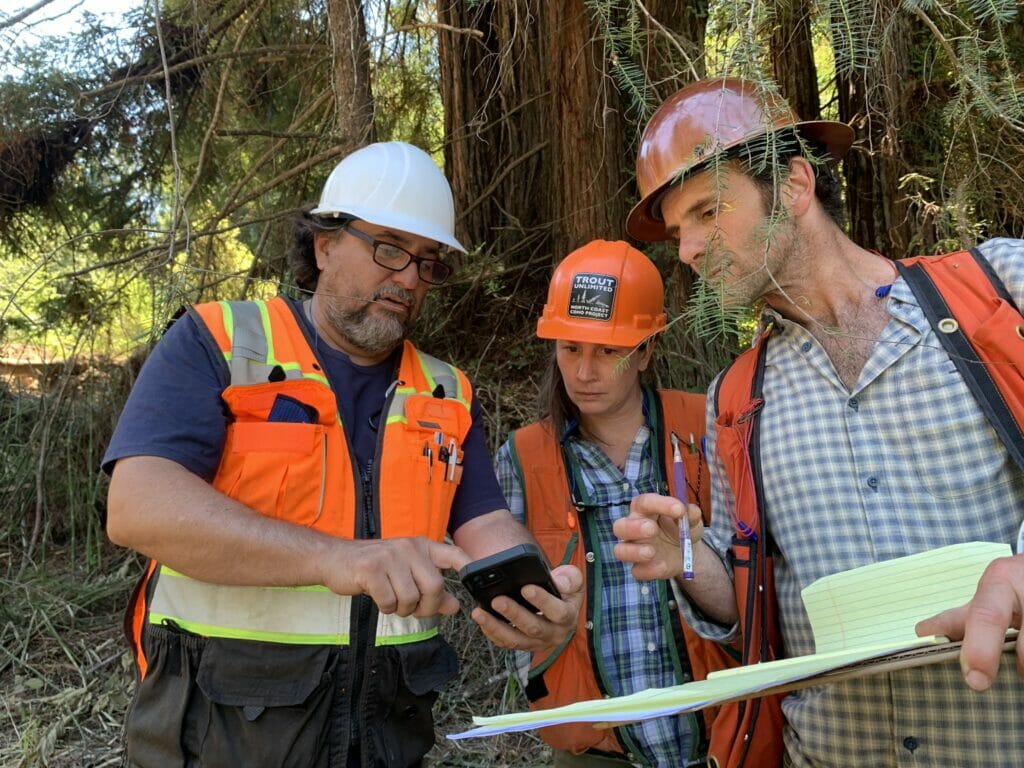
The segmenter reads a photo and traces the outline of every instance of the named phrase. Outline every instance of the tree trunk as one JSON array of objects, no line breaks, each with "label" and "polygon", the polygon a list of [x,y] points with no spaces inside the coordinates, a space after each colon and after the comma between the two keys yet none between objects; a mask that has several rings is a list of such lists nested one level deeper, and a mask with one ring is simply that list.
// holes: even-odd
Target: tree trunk
[{"label": "tree trunk", "polygon": [[445,109],[446,163],[455,199],[458,236],[470,246],[484,245],[488,252],[500,253],[509,265],[528,260],[538,249],[548,250],[547,237],[550,220],[550,166],[545,151],[549,145],[547,103],[549,88],[544,62],[537,53],[543,49],[538,18],[544,6],[540,0],[516,0],[507,2],[467,4],[458,0],[442,0],[438,5],[439,23],[480,32],[481,37],[445,32],[438,33],[442,101]]},{"label": "tree trunk", "polygon": [[630,175],[633,160],[628,153],[627,132],[629,125],[624,113],[623,98],[607,75],[619,62],[609,42],[597,36],[584,0],[564,0],[548,5],[547,39],[550,79],[550,158],[552,173],[553,232],[552,245],[556,262],[574,249],[595,238],[614,240],[623,238],[625,217],[628,212],[627,196],[632,186]]},{"label": "tree trunk", "polygon": [[811,28],[812,16],[814,6],[811,0],[783,0],[775,5],[775,11],[769,20],[769,41],[774,77],[783,95],[800,118],[806,120],[820,119],[820,104]]},{"label": "tree trunk", "polygon": [[[489,290],[499,294],[497,303],[484,295],[483,278],[457,300],[468,308],[476,304],[484,326],[495,329],[488,343],[508,357],[509,351],[537,354],[522,347],[523,338],[530,339],[544,301],[552,266],[574,249],[595,238],[623,239],[625,218],[636,197],[633,170],[637,140],[651,110],[675,89],[703,74],[703,38],[707,0],[692,4],[650,0],[630,10],[616,7],[599,8],[581,0],[547,3],[538,0],[474,3],[444,0],[438,4],[438,22],[456,29],[478,31],[481,36],[441,31],[439,38],[442,101],[445,107],[446,159],[456,203],[459,236],[470,245],[484,245],[485,278],[493,277]],[[637,94],[645,94],[653,103],[638,103]]]},{"label": "tree trunk", "polygon": [[371,88],[368,44],[361,0],[328,0],[329,31],[332,46],[333,82],[336,122],[338,132],[351,151],[374,140],[374,106]]},{"label": "tree trunk", "polygon": [[[850,4],[848,11],[870,21],[872,27],[854,47],[870,41],[873,48],[864,55],[865,66],[836,71],[840,119],[854,127],[857,134],[855,145],[844,161],[844,173],[847,184],[847,207],[850,219],[850,236],[858,244],[895,258],[910,255],[910,243],[914,234],[906,199],[899,189],[900,178],[907,170],[903,137],[912,120],[905,88],[910,79],[909,54],[909,32],[907,18],[900,13],[900,0],[870,3],[864,1]],[[833,41],[840,48],[847,44],[842,41]]]}]

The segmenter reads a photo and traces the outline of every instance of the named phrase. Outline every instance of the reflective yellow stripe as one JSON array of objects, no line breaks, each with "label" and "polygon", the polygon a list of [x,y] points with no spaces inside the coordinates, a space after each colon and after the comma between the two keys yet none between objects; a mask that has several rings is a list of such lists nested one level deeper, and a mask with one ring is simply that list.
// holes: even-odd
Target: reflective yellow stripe
[{"label": "reflective yellow stripe", "polygon": [[266,344],[267,354],[265,362],[270,365],[276,363],[274,351],[274,341],[271,323],[265,301],[261,300],[255,300],[254,303],[258,309],[261,320],[263,334]]},{"label": "reflective yellow stripe", "polygon": [[[149,608],[149,623],[157,624],[169,619],[186,629],[203,635],[298,644],[348,644],[350,638],[351,596],[338,595],[323,587],[267,587],[216,585],[192,579],[168,568],[161,567]],[[422,618],[379,615],[377,625],[377,645],[393,645],[420,641],[438,634],[439,617]]]},{"label": "reflective yellow stripe", "polygon": [[224,328],[230,343],[233,344],[234,326],[233,312],[229,301],[219,301],[219,303],[222,308]]},{"label": "reflective yellow stripe", "polygon": [[454,385],[454,391],[447,391],[453,387],[446,387],[446,398],[459,402],[469,409],[469,404],[465,399],[462,383],[458,373],[458,369],[450,364],[428,354],[416,349],[417,362],[425,378],[428,382],[428,391],[432,392],[436,387],[437,379],[443,377]]}]

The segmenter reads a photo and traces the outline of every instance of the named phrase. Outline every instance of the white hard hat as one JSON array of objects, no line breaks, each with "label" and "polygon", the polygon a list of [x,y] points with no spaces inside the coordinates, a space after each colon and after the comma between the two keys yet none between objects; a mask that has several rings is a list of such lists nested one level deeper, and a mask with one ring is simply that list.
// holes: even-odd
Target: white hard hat
[{"label": "white hard hat", "polygon": [[318,206],[311,211],[311,215],[330,216],[346,215],[383,227],[389,227],[436,241],[465,253],[466,249],[454,236],[454,201],[448,181],[429,155],[415,146],[402,142],[385,142],[370,144],[348,155],[333,169],[324,186]]}]

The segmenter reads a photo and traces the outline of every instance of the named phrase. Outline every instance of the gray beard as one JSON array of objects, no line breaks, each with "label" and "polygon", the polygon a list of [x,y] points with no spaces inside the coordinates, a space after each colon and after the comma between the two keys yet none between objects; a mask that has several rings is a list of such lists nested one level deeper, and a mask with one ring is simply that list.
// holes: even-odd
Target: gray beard
[{"label": "gray beard", "polygon": [[402,342],[412,325],[411,320],[407,323],[389,313],[383,316],[370,316],[369,311],[371,304],[368,303],[358,309],[350,310],[339,309],[335,304],[326,302],[325,313],[330,325],[348,342],[370,356],[380,355],[389,352]]}]

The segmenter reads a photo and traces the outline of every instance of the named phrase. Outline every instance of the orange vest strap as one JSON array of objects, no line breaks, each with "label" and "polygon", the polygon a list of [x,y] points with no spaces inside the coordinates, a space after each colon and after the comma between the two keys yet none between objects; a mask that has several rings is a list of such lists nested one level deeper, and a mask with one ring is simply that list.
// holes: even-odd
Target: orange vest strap
[{"label": "orange vest strap", "polygon": [[1009,293],[984,256],[976,249],[933,257],[915,257],[895,264],[915,295],[933,330],[1017,466],[1024,472],[1024,319]]},{"label": "orange vest strap", "polygon": [[[767,344],[773,328],[770,323],[763,330],[754,347],[738,357],[720,377],[714,392],[716,443],[716,460],[721,461],[734,496],[733,533],[729,554],[734,574],[734,585],[741,632],[743,663],[748,664],[780,658],[781,650],[774,586],[770,535],[761,518],[762,499],[758,423],[764,402],[761,393]],[[723,768],[741,768],[750,758],[766,768],[781,766],[784,752],[781,695],[723,705],[712,727],[710,753]]]}]

